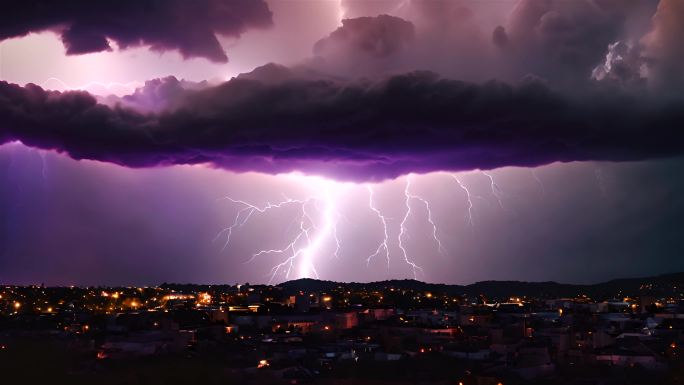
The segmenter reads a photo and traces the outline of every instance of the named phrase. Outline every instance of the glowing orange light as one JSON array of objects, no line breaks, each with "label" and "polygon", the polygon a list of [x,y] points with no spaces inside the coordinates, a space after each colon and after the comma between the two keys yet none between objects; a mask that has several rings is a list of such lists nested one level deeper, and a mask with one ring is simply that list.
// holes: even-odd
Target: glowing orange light
[{"label": "glowing orange light", "polygon": [[199,293],[198,297],[199,302],[203,304],[210,304],[211,302],[212,297],[211,296],[209,293],[203,292],[204,293]]},{"label": "glowing orange light", "polygon": [[21,307],[21,303],[17,302],[14,303],[14,308],[17,309],[19,309]]},{"label": "glowing orange light", "polygon": [[270,366],[269,362],[267,360],[263,359],[259,361],[257,368],[264,368]]}]

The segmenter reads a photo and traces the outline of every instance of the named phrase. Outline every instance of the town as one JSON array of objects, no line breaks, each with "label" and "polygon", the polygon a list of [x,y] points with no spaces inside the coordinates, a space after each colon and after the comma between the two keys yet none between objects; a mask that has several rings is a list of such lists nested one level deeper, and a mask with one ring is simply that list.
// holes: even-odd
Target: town
[{"label": "town", "polygon": [[5,376],[57,383],[173,383],[180,382],[284,384],[307,383],[338,384],[381,384],[432,383],[461,385],[538,384],[682,384],[684,376],[681,346],[684,342],[684,297],[681,293],[684,273],[650,278],[612,281],[601,285],[564,285],[552,283],[488,282],[465,286],[434,285],[411,280],[348,284],[304,279],[276,285],[197,285],[163,284],[156,287],[79,287],[5,286],[0,289],[0,373]]}]

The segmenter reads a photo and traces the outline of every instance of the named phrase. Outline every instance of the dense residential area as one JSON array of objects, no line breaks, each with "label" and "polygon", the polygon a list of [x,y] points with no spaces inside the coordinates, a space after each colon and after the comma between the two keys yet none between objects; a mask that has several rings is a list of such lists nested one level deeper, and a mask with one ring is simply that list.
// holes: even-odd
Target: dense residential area
[{"label": "dense residential area", "polygon": [[554,283],[484,282],[466,286],[428,284],[412,280],[346,284],[312,280],[296,280],[277,285],[193,285],[163,284],[157,287],[78,287],[8,286],[0,288],[0,370],[9,378],[78,383],[173,383],[180,380],[213,383],[293,384],[298,383],[344,384],[391,384],[426,383],[476,385],[523,384],[680,384],[684,379],[682,348],[684,341],[684,298],[680,292],[684,273],[651,278],[613,281],[597,285],[563,285]]}]

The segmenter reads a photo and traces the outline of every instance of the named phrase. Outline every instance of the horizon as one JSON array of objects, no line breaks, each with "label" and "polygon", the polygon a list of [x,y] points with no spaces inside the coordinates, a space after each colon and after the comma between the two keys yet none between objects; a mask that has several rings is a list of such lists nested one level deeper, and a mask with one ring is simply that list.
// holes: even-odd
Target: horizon
[{"label": "horizon", "polygon": [[155,285],[127,285],[123,284],[93,285],[44,285],[44,283],[36,284],[8,284],[0,282],[0,286],[11,287],[33,287],[58,288],[97,288],[101,287],[106,288],[155,287],[160,287],[165,285],[196,286],[240,286],[244,285],[257,286],[280,286],[298,282],[311,281],[325,283],[333,283],[345,285],[367,285],[389,282],[414,282],[418,284],[445,286],[453,286],[468,287],[483,283],[511,283],[534,284],[553,284],[573,286],[594,286],[608,283],[616,281],[627,280],[652,279],[673,276],[684,275],[684,271],[679,271],[652,275],[640,276],[618,277],[602,281],[587,283],[579,283],[552,281],[492,280],[488,280],[476,281],[468,284],[431,282],[418,280],[411,278],[392,278],[384,280],[360,282],[358,281],[339,281],[310,278],[298,278],[277,283],[256,283],[252,282],[234,283],[203,283],[181,282],[169,282],[165,281]]}]

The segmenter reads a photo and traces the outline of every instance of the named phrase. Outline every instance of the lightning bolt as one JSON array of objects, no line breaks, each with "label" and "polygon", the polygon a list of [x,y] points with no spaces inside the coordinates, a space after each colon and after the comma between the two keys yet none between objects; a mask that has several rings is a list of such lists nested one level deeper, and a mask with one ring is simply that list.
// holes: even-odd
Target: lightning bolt
[{"label": "lightning bolt", "polygon": [[[221,230],[214,239],[216,242],[221,236],[225,235],[226,240],[222,248],[223,252],[230,242],[234,229],[239,228],[246,224],[254,212],[264,213],[273,209],[277,209],[290,204],[297,204],[302,205],[306,204],[309,200],[299,200],[287,199],[283,201],[275,203],[267,202],[266,206],[260,207],[242,200],[234,199],[230,197],[224,197],[224,199],[243,206],[236,214],[233,223],[229,226]],[[242,213],[246,213],[244,217]]]},{"label": "lightning bolt", "polygon": [[[305,199],[293,199],[287,198],[278,202],[269,202],[261,207],[243,200],[226,197],[222,198],[241,206],[234,218],[231,225],[220,231],[214,239],[218,241],[222,236],[226,239],[222,250],[228,246],[234,231],[245,225],[254,214],[262,214],[291,205],[297,205],[301,208],[295,219],[298,223],[298,231],[283,248],[266,249],[260,250],[253,254],[246,264],[262,256],[272,254],[286,254],[285,258],[281,262],[274,265],[270,271],[269,285],[281,273],[288,279],[298,263],[298,277],[320,277],[313,261],[326,239],[332,238],[336,246],[333,256],[337,257],[342,244],[337,234],[337,225],[339,218],[335,201],[326,183],[324,194],[320,196],[311,196]],[[321,227],[316,226],[315,214],[320,215]],[[323,210],[316,207],[319,203],[323,205]],[[315,213],[309,212],[311,206],[315,209]]]},{"label": "lightning bolt", "polygon": [[413,274],[415,279],[417,279],[417,271],[423,271],[423,269],[415,263],[409,259],[407,251],[403,243],[403,239],[407,232],[406,223],[411,214],[411,206],[410,204],[411,196],[409,192],[410,186],[410,174],[407,178],[407,183],[404,191],[406,212],[404,217],[400,224],[400,231],[398,237],[398,246],[402,253],[405,263],[412,267]]},{"label": "lightning bolt", "polygon": [[[403,261],[411,267],[414,277],[417,278],[418,272],[424,270],[409,258],[409,254],[404,243],[404,239],[408,236],[407,222],[412,214],[411,200],[417,200],[425,205],[427,212],[427,221],[432,227],[432,234],[440,252],[444,250],[441,241],[437,235],[438,229],[436,224],[433,219],[431,207],[427,200],[410,192],[411,179],[408,175],[406,185],[404,191],[406,211],[399,226],[400,230],[397,239],[397,245],[401,252]],[[384,216],[375,204],[373,187],[367,186],[369,193],[369,208],[376,214],[383,226],[383,237],[374,253],[369,256],[366,260],[367,266],[375,258],[380,255],[385,254],[388,270],[390,266],[390,261],[388,223],[388,218]]]},{"label": "lightning bolt", "polygon": [[467,220],[469,225],[473,226],[473,207],[474,207],[471,193],[468,189],[457,176],[452,174],[451,176],[455,181],[460,188],[465,192],[468,206],[467,209]]},{"label": "lightning bolt", "polygon": [[490,173],[483,171],[481,171],[483,175],[487,176],[489,178],[492,194],[497,200],[500,207],[504,210],[505,210],[504,206],[503,205],[503,192],[496,182],[495,182],[493,177]]},{"label": "lightning bolt", "polygon": [[434,222],[431,207],[428,201],[421,197],[410,192],[410,175],[407,179],[407,183],[404,192],[407,199],[413,199],[417,200],[425,205],[426,210],[427,214],[427,222],[431,225],[432,229],[432,236],[437,246],[440,253],[444,253],[444,249],[442,243],[437,234],[438,230],[436,223]]},{"label": "lightning bolt", "polygon": [[369,193],[369,208],[377,215],[381,222],[383,227],[384,233],[384,237],[382,241],[378,246],[375,252],[369,256],[366,260],[368,266],[373,258],[377,257],[382,251],[384,251],[387,263],[388,271],[390,266],[390,259],[388,241],[389,238],[388,233],[388,228],[387,219],[374,204],[374,199],[373,201],[374,194],[373,190],[371,186],[367,186]]},{"label": "lightning bolt", "polygon": [[546,192],[545,187],[541,180],[537,174],[535,169],[531,169],[531,172],[532,176],[540,187],[542,192],[542,195],[546,195]]}]

